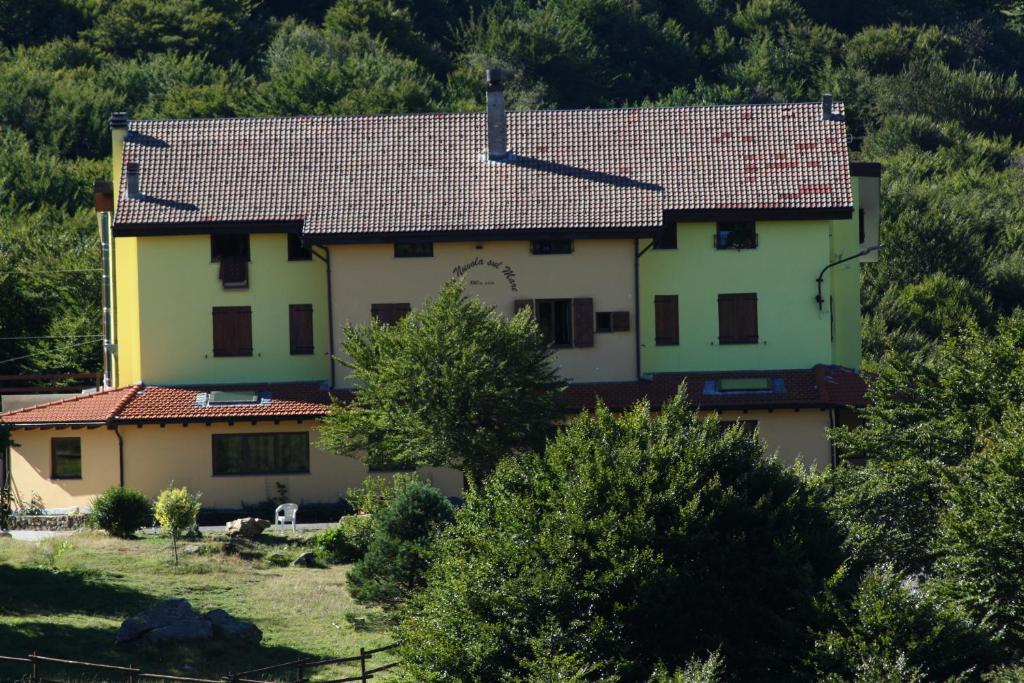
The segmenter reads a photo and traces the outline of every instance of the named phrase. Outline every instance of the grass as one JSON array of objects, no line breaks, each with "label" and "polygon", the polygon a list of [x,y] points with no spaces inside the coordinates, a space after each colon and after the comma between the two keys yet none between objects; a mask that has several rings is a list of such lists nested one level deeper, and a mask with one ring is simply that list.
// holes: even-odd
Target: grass
[{"label": "grass", "polygon": [[[140,667],[145,671],[211,678],[306,657],[340,657],[358,654],[360,647],[372,648],[391,643],[382,612],[354,604],[346,588],[347,565],[306,569],[286,565],[306,548],[307,535],[266,534],[259,542],[244,544],[240,551],[225,552],[223,537],[183,543],[199,552],[181,554],[180,566],[174,567],[168,539],[156,537],[123,540],[111,538],[99,532],[81,532],[35,544],[0,539],[0,655],[23,656],[34,651],[45,656]],[[221,607],[238,618],[254,622],[264,633],[260,646],[216,641],[200,645],[181,645],[169,648],[114,648],[114,638],[122,620],[161,600],[173,597],[186,598],[198,612]],[[15,680],[26,671],[0,666],[0,680]],[[352,669],[322,668],[319,678],[351,675]],[[64,679],[69,674],[52,665],[41,674],[45,677]],[[76,680],[107,680],[110,675],[83,676],[79,668]],[[370,666],[389,662],[384,654]],[[281,678],[294,678],[294,669]]]}]

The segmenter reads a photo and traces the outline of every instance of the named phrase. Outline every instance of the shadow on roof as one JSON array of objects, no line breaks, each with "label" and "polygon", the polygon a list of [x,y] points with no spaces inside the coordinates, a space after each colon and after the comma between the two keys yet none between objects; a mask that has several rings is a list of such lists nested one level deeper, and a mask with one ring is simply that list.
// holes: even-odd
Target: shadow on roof
[{"label": "shadow on roof", "polygon": [[582,179],[613,186],[627,188],[633,188],[656,192],[664,192],[664,187],[658,184],[641,181],[625,176],[590,170],[533,157],[517,155],[505,163],[511,166],[516,166],[553,174]]}]

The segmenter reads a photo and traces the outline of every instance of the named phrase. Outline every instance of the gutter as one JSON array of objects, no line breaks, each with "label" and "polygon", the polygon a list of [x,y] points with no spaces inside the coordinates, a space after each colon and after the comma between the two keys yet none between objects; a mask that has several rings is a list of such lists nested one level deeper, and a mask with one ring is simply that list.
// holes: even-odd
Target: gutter
[{"label": "gutter", "polygon": [[655,243],[654,239],[642,250],[639,249],[639,240],[638,238],[633,241],[635,246],[634,275],[635,337],[635,356],[636,376],[639,381],[646,381],[642,375],[641,361],[640,302],[640,290],[639,259],[648,251],[653,248]]},{"label": "gutter", "polygon": [[[329,365],[330,388],[333,389],[335,385],[335,376],[336,372],[334,354],[335,347],[334,336],[333,306],[332,277],[330,258],[330,251],[326,247],[319,245],[311,245],[310,251],[324,262],[326,266],[327,284],[327,305],[329,332],[329,347],[328,351]],[[321,256],[313,247],[320,246],[324,251],[325,256]]]},{"label": "gutter", "polygon": [[110,426],[116,434],[118,441],[119,482],[119,486],[123,489],[125,485],[124,464],[124,447],[123,438],[115,422],[111,421]]}]

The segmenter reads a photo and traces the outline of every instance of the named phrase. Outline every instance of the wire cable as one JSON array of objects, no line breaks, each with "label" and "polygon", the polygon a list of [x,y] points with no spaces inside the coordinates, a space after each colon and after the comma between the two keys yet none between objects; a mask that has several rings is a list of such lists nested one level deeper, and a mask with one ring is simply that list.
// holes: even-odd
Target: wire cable
[{"label": "wire cable", "polygon": [[[52,351],[47,350],[3,360],[0,360],[0,365],[2,365],[50,353]],[[82,342],[67,345],[65,348],[73,348],[101,341],[101,339],[97,338]]]}]

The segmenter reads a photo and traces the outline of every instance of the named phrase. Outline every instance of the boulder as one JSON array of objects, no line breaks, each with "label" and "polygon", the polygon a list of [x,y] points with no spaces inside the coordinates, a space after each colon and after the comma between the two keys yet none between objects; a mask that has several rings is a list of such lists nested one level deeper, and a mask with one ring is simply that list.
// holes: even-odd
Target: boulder
[{"label": "boulder", "polygon": [[272,524],[268,521],[263,519],[250,517],[237,519],[229,522],[225,526],[225,533],[229,536],[241,536],[247,538],[254,538],[258,536]]},{"label": "boulder", "polygon": [[225,611],[220,609],[208,611],[203,617],[211,624],[215,633],[219,637],[233,640],[244,641],[258,644],[262,639],[262,631],[252,623],[235,618]]},{"label": "boulder", "polygon": [[292,562],[292,566],[311,567],[319,566],[315,554],[311,552],[305,552],[300,555]]},{"label": "boulder", "polygon": [[180,599],[171,599],[160,602],[139,614],[124,620],[116,637],[115,644],[120,645],[139,642],[154,643],[209,639],[212,635],[212,625],[197,615],[188,600]]}]

